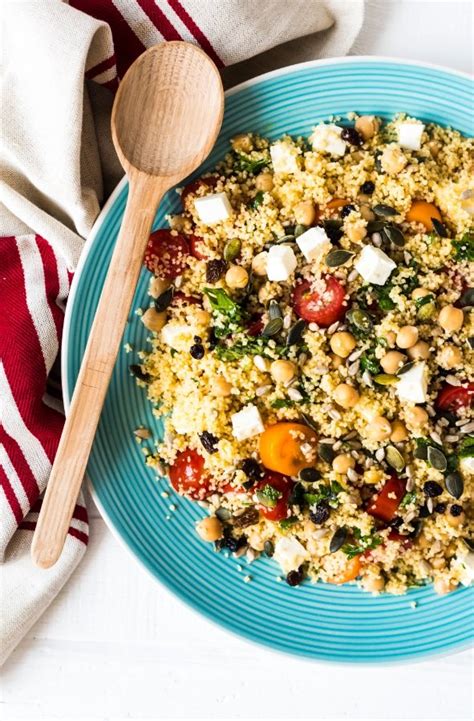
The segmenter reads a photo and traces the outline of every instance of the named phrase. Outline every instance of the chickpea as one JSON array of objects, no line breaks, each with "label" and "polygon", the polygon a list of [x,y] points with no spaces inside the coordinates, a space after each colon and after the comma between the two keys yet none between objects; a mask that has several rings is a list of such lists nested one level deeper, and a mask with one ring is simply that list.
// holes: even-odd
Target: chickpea
[{"label": "chickpea", "polygon": [[432,543],[426,536],[423,532],[422,530],[421,532],[416,540],[417,545],[421,548],[424,549],[428,548]]},{"label": "chickpea", "polygon": [[402,149],[396,144],[388,144],[380,157],[381,166],[386,173],[390,175],[396,175],[404,169],[408,161]]},{"label": "chickpea", "polygon": [[333,395],[335,402],[343,408],[346,409],[350,408],[356,405],[359,400],[359,394],[357,390],[352,386],[345,383],[340,383],[335,389]]},{"label": "chickpea", "polygon": [[392,424],[392,432],[390,436],[390,440],[395,443],[404,442],[408,437],[408,433],[406,428],[404,424],[399,420],[395,420]]},{"label": "chickpea", "polygon": [[337,369],[344,365],[344,361],[342,358],[335,354],[330,354],[331,360],[333,365],[335,369]]},{"label": "chickpea", "polygon": [[343,330],[342,332],[337,332],[332,335],[330,341],[330,346],[333,352],[338,356],[342,358],[347,358],[356,346],[356,340],[352,334]]},{"label": "chickpea", "polygon": [[211,319],[211,315],[208,311],[201,309],[199,309],[195,311],[195,321],[201,325],[205,326],[209,325]]},{"label": "chickpea", "polygon": [[214,383],[214,392],[216,396],[221,397],[225,397],[230,395],[232,387],[230,383],[221,376],[218,376]]},{"label": "chickpea", "polygon": [[253,258],[252,263],[252,269],[256,276],[265,276],[267,272],[267,264],[268,252],[264,251],[259,253]]},{"label": "chickpea", "polygon": [[397,351],[390,351],[384,355],[380,362],[380,364],[383,369],[385,373],[392,374],[396,374],[400,368],[404,363],[406,359],[405,355]]},{"label": "chickpea", "polygon": [[294,212],[296,223],[301,224],[307,226],[311,226],[315,221],[317,216],[317,212],[314,203],[311,201],[303,201],[295,205]]},{"label": "chickpea", "polygon": [[395,347],[396,341],[396,333],[393,331],[388,331],[385,336],[385,338],[389,347],[391,348]]},{"label": "chickpea", "polygon": [[453,582],[455,581],[437,577],[434,581],[433,585],[435,592],[439,595],[445,595],[451,592],[457,588],[457,583]]},{"label": "chickpea", "polygon": [[372,115],[368,115],[357,118],[355,122],[355,128],[365,141],[366,140],[371,139],[378,131],[380,127],[380,120]]},{"label": "chickpea", "polygon": [[351,455],[347,454],[339,454],[334,458],[332,463],[332,467],[335,472],[339,474],[346,474],[349,469],[355,467],[355,459]]},{"label": "chickpea", "polygon": [[455,516],[453,516],[449,511],[447,515],[446,514],[446,519],[449,525],[454,528],[458,528],[458,527],[463,525],[465,521],[465,514],[463,510],[459,515]]},{"label": "chickpea", "polygon": [[446,567],[446,563],[445,559],[440,557],[441,558],[435,558],[430,560],[431,566],[435,569],[440,570]]},{"label": "chickpea", "polygon": [[382,482],[385,476],[384,472],[380,468],[372,467],[365,471],[363,475],[363,479],[366,484],[374,485],[378,484]]},{"label": "chickpea", "polygon": [[231,265],[227,271],[225,277],[226,284],[231,288],[238,289],[245,288],[248,282],[249,277],[247,271],[242,266],[236,265]]},{"label": "chickpea", "polygon": [[464,315],[462,309],[456,308],[452,305],[447,305],[442,308],[438,317],[438,324],[446,331],[452,333],[460,330],[464,321]]},{"label": "chickpea", "polygon": [[457,347],[453,345],[445,345],[441,350],[438,356],[438,362],[441,367],[447,370],[449,370],[458,366],[462,364],[462,354],[461,350]]},{"label": "chickpea", "polygon": [[296,373],[296,369],[294,364],[290,361],[284,360],[277,360],[272,362],[270,369],[270,373],[273,379],[277,383],[287,383],[293,379]]},{"label": "chickpea", "polygon": [[417,300],[431,294],[431,293],[432,292],[427,289],[422,287],[418,287],[413,290],[411,294],[411,298],[414,300]]},{"label": "chickpea", "polygon": [[428,343],[422,340],[419,340],[411,347],[407,350],[408,355],[411,360],[425,360],[429,358],[430,354],[430,347]]},{"label": "chickpea", "polygon": [[362,585],[365,590],[372,593],[378,593],[382,591],[385,587],[385,583],[384,579],[380,576],[367,576],[362,579]]},{"label": "chickpea", "polygon": [[406,409],[405,414],[406,421],[410,427],[418,428],[424,426],[428,421],[429,417],[427,412],[422,408],[418,406],[414,406]]},{"label": "chickpea", "polygon": [[222,537],[223,529],[222,524],[216,516],[210,516],[203,519],[196,524],[196,531],[202,540],[209,542],[213,542]]},{"label": "chickpea", "polygon": [[418,339],[418,329],[414,326],[410,326],[406,325],[408,326],[404,326],[398,331],[396,339],[396,343],[399,348],[408,349],[415,345]]},{"label": "chickpea", "polygon": [[433,158],[436,158],[439,154],[441,147],[440,143],[436,141],[430,141],[425,144]]},{"label": "chickpea", "polygon": [[378,415],[374,417],[366,427],[366,435],[369,440],[378,441],[382,441],[388,439],[393,431],[389,420],[383,416]]},{"label": "chickpea", "polygon": [[375,214],[368,205],[364,204],[361,204],[360,209],[360,213],[363,219],[369,222],[375,220]]},{"label": "chickpea", "polygon": [[255,184],[257,190],[265,192],[268,192],[272,190],[274,185],[273,179],[273,175],[269,172],[262,172],[256,177]]},{"label": "chickpea", "polygon": [[247,134],[240,134],[236,136],[231,140],[232,147],[236,152],[243,153],[250,153],[253,149],[251,137]]},{"label": "chickpea", "polygon": [[149,286],[148,293],[152,298],[157,298],[166,290],[170,287],[170,281],[161,279],[162,278],[154,277],[150,280]]},{"label": "chickpea", "polygon": [[156,332],[160,331],[166,323],[167,317],[166,312],[157,312],[154,308],[150,308],[145,311],[141,317],[141,321],[147,329],[151,331]]},{"label": "chickpea", "polygon": [[351,242],[357,243],[364,239],[367,234],[366,223],[362,220],[358,220],[348,225],[346,232],[348,237]]}]

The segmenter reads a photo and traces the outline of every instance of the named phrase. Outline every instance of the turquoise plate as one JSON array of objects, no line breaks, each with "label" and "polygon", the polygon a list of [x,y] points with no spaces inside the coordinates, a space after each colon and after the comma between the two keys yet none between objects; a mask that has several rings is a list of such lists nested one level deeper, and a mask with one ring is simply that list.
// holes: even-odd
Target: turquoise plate
[{"label": "turquoise plate", "polygon": [[[141,423],[160,435],[162,424],[153,417],[143,390],[137,387],[127,368],[137,360],[136,350],[147,346],[145,329],[133,311],[148,304],[147,292],[148,272],[142,272],[123,341],[134,347],[131,353],[120,350],[88,467],[94,497],[106,521],[144,567],[187,604],[225,628],[251,640],[282,651],[324,661],[347,662],[395,661],[448,652],[470,644],[473,589],[462,588],[447,596],[438,598],[430,586],[412,590],[405,596],[370,596],[353,586],[303,585],[296,589],[275,581],[279,570],[271,560],[261,559],[239,573],[237,560],[213,552],[212,548],[198,540],[193,530],[194,521],[202,515],[202,508],[175,495],[163,499],[166,480],[157,482],[132,434]],[[228,91],[223,128],[211,156],[199,172],[209,169],[227,152],[229,138],[242,131],[254,131],[275,139],[283,133],[308,135],[314,124],[333,115],[355,111],[388,117],[400,111],[472,134],[472,80],[466,75],[430,66],[376,58],[354,58],[306,63],[268,74]],[[66,400],[70,398],[125,207],[128,186],[122,181],[102,212],[84,250],[68,304],[64,335],[63,372]],[[172,191],[165,197],[155,221],[155,227],[165,226],[165,214],[179,211],[179,196]],[[247,572],[253,577],[250,583],[243,583]]]}]

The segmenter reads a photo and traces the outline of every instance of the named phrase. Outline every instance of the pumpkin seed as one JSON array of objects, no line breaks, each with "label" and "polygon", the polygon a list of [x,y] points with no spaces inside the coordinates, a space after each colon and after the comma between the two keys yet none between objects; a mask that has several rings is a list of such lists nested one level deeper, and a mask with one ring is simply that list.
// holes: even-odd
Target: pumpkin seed
[{"label": "pumpkin seed", "polygon": [[381,373],[374,376],[373,381],[379,385],[387,386],[396,384],[399,381],[398,377],[394,375]]},{"label": "pumpkin seed", "polygon": [[474,306],[474,288],[467,288],[460,298],[459,303],[462,307],[470,306]]},{"label": "pumpkin seed", "polygon": [[301,416],[305,422],[312,430],[319,431],[319,428],[317,424],[312,417],[307,414],[301,412]]},{"label": "pumpkin seed", "polygon": [[474,552],[474,539],[463,537],[462,539],[468,549]]},{"label": "pumpkin seed", "polygon": [[225,260],[230,262],[234,260],[239,255],[241,248],[241,241],[235,238],[230,240],[225,244],[223,254]]},{"label": "pumpkin seed", "polygon": [[354,253],[344,250],[340,249],[336,249],[329,252],[325,258],[325,262],[328,267],[338,267],[344,265],[349,259],[353,257]]},{"label": "pumpkin seed", "polygon": [[274,545],[272,541],[266,540],[263,547],[264,552],[267,557],[272,557],[274,553]]},{"label": "pumpkin seed", "polygon": [[439,220],[435,218],[431,218],[431,223],[432,221],[433,228],[438,236],[443,238],[447,238],[448,237],[448,233],[445,227]]},{"label": "pumpkin seed", "polygon": [[303,339],[303,333],[306,327],[306,321],[300,318],[289,330],[286,342],[287,346],[298,345],[302,343]]},{"label": "pumpkin seed", "polygon": [[306,226],[302,224],[297,224],[295,227],[294,235],[295,237],[296,238],[303,234],[307,229],[307,226]]},{"label": "pumpkin seed", "polygon": [[318,443],[318,454],[321,459],[326,462],[330,464],[336,456],[336,452],[333,447],[333,446],[327,443]]},{"label": "pumpkin seed", "polygon": [[398,450],[398,449],[391,445],[388,445],[385,450],[385,458],[388,464],[398,472],[400,472],[404,469],[405,465],[405,461],[402,455]]},{"label": "pumpkin seed", "polygon": [[283,319],[280,317],[275,317],[267,323],[262,332],[262,335],[266,337],[271,337],[277,334],[282,330],[283,326]]},{"label": "pumpkin seed", "polygon": [[469,345],[470,349],[474,349],[474,336],[472,336],[467,339],[467,344]]},{"label": "pumpkin seed", "polygon": [[393,225],[386,225],[383,231],[389,240],[394,244],[399,247],[403,247],[405,243],[405,238],[403,234],[400,229]]},{"label": "pumpkin seed", "polygon": [[436,311],[436,304],[432,301],[431,301],[424,304],[418,309],[417,314],[417,318],[422,321],[428,320],[432,318]]},{"label": "pumpkin seed", "polygon": [[447,460],[443,452],[436,448],[432,446],[428,446],[427,451],[427,459],[431,466],[437,470],[442,472],[446,470],[447,466]]},{"label": "pumpkin seed", "polygon": [[371,330],[373,326],[373,322],[371,316],[365,311],[361,309],[357,308],[349,311],[346,314],[346,318],[348,321],[350,323],[358,329],[367,333]]},{"label": "pumpkin seed", "polygon": [[384,228],[385,222],[382,220],[377,220],[373,221],[369,221],[367,225],[367,230],[368,234],[371,234],[380,232]]},{"label": "pumpkin seed", "polygon": [[162,294],[155,299],[155,308],[157,312],[162,312],[168,308],[171,303],[173,299],[175,288],[174,290],[174,286],[171,286],[165,290]]},{"label": "pumpkin seed", "polygon": [[223,522],[227,521],[231,518],[231,513],[228,509],[223,507],[219,507],[216,511],[215,514],[218,519]]},{"label": "pumpkin seed", "polygon": [[378,216],[385,217],[389,217],[397,215],[397,211],[391,207],[385,204],[376,204],[372,209],[374,213]]},{"label": "pumpkin seed", "polygon": [[397,374],[398,376],[402,375],[407,372],[412,368],[415,366],[415,361],[411,361],[407,363],[406,363],[399,369]]},{"label": "pumpkin seed", "polygon": [[421,445],[420,443],[415,449],[413,454],[415,458],[422,460],[427,460],[427,448],[425,444]]},{"label": "pumpkin seed", "polygon": [[301,470],[299,474],[299,478],[303,481],[313,483],[318,482],[321,478],[321,473],[313,467],[309,467]]},{"label": "pumpkin seed", "polygon": [[459,499],[462,495],[464,490],[464,486],[463,479],[460,473],[455,471],[447,475],[445,479],[445,483],[446,489],[450,495],[457,499]]},{"label": "pumpkin seed", "polygon": [[273,299],[272,298],[269,302],[268,307],[268,314],[271,321],[275,318],[283,318],[283,314],[281,309],[277,301]]},{"label": "pumpkin seed", "polygon": [[345,541],[347,536],[347,529],[344,527],[337,529],[330,541],[329,548],[330,553],[335,553],[341,548]]},{"label": "pumpkin seed", "polygon": [[142,370],[141,366],[137,364],[133,364],[129,366],[130,372],[139,380],[145,383],[150,383],[152,379],[150,375]]},{"label": "pumpkin seed", "polygon": [[295,240],[295,235],[293,234],[287,234],[270,242],[266,244],[268,248],[272,245],[277,244],[277,245],[285,242],[290,242]]}]

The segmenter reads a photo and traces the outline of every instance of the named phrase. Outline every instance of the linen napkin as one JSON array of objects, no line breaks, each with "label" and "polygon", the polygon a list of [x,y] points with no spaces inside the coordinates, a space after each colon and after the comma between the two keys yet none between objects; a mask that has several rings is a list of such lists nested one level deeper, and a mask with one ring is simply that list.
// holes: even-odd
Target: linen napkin
[{"label": "linen napkin", "polygon": [[82,496],[77,504],[61,560],[48,571],[36,569],[30,560],[31,538],[63,424],[56,359],[60,344],[64,306],[83,244],[102,205],[122,174],[111,143],[109,125],[113,94],[128,67],[147,47],[168,40],[185,40],[199,44],[222,70],[226,84],[286,63],[348,53],[363,20],[363,0],[185,0],[70,0],[68,4],[55,0],[3,2],[2,171],[0,181],[0,479],[0,544],[1,574],[0,660],[1,664],[58,593],[81,559],[89,539],[87,513]]}]

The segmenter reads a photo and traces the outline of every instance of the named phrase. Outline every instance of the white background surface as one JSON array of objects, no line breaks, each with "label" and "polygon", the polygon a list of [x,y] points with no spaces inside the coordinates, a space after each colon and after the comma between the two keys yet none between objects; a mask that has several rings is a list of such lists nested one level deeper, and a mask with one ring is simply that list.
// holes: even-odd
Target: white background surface
[{"label": "white background surface", "polygon": [[[469,719],[472,715],[472,656],[468,651],[441,659],[406,665],[368,668],[327,666],[272,653],[227,634],[183,606],[143,572],[113,538],[96,511],[92,510],[90,546],[84,561],[58,599],[13,654],[3,669],[0,714],[1,719],[93,719],[142,718],[241,719]],[[435,62],[472,73],[472,2],[400,0],[381,2],[368,2],[366,25],[355,47],[356,54],[380,54]]]}]

